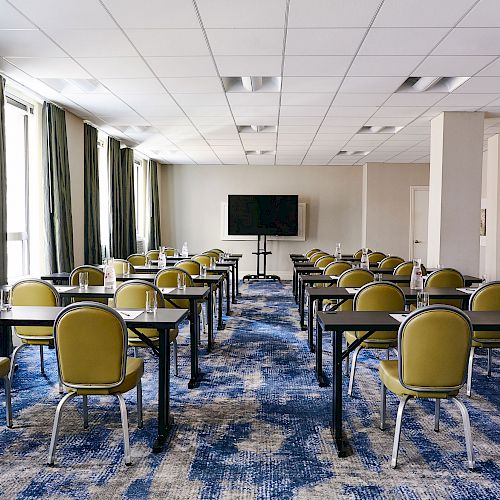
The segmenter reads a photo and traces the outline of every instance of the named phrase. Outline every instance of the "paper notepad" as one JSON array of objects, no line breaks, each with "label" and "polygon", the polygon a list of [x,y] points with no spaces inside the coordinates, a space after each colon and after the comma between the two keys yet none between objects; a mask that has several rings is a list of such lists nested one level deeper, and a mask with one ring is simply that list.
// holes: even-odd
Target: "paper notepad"
[{"label": "paper notepad", "polygon": [[477,289],[478,288],[472,288],[465,287],[461,288],[457,288],[457,291],[460,291],[465,293],[470,294],[474,293]]},{"label": "paper notepad", "polygon": [[195,279],[199,277],[199,275],[191,275],[192,279]]},{"label": "paper notepad", "polygon": [[73,289],[76,287],[73,285],[68,285],[64,286],[55,286],[55,288],[57,291],[58,292],[65,292],[69,290]]},{"label": "paper notepad", "polygon": [[177,288],[174,287],[170,288],[162,288],[160,289],[163,294],[166,294],[170,293],[176,289]]},{"label": "paper notepad", "polygon": [[409,314],[403,314],[399,313],[401,314],[390,314],[390,316],[396,320],[401,323],[408,315]]},{"label": "paper notepad", "polygon": [[123,319],[127,320],[128,319],[134,319],[136,318],[144,312],[145,311],[140,310],[128,311],[122,311],[118,310],[117,312],[121,315]]},{"label": "paper notepad", "polygon": [[329,277],[333,280],[337,280],[339,277],[340,276],[335,276],[333,275]]},{"label": "paper notepad", "polygon": [[347,292],[351,294],[354,294],[358,292],[359,288],[346,288]]}]

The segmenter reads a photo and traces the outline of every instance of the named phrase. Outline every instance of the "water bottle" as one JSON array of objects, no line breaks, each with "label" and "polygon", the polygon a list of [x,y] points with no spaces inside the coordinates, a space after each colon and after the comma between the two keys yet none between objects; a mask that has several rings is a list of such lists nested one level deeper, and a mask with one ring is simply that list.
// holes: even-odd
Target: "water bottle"
[{"label": "water bottle", "polygon": [[363,248],[362,250],[362,254],[360,264],[360,268],[368,270],[369,269],[368,250],[367,248]]},{"label": "water bottle", "polygon": [[107,289],[115,289],[116,287],[116,275],[115,270],[113,264],[113,259],[110,259],[106,261],[106,262],[104,270],[104,287]]},{"label": "water bottle", "polygon": [[337,243],[335,252],[335,256],[337,260],[341,260],[342,258],[342,256],[341,243]]},{"label": "water bottle", "polygon": [[188,250],[188,246],[187,242],[184,242],[182,248],[181,252],[182,256],[182,257],[187,258],[189,254]]},{"label": "water bottle", "polygon": [[161,247],[160,252],[158,258],[158,267],[162,269],[166,267],[166,255],[165,255],[163,247]]},{"label": "water bottle", "polygon": [[413,263],[413,267],[410,282],[410,288],[418,291],[422,291],[424,287],[423,284],[423,278],[421,266],[421,259],[414,259]]}]

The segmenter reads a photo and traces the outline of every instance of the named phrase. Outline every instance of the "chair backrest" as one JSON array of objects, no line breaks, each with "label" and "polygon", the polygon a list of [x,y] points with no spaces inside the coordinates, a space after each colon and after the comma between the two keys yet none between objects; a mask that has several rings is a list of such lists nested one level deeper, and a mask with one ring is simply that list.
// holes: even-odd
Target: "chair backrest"
[{"label": "chair backrest", "polygon": [[206,251],[205,253],[204,251],[202,255],[206,255],[215,259],[216,260],[220,259],[219,258],[219,253],[215,251]]},{"label": "chair backrest", "polygon": [[305,257],[309,258],[309,257],[318,252],[321,252],[321,250],[317,248],[316,248],[309,250],[306,254],[305,252]]},{"label": "chair backrest", "polygon": [[124,259],[112,259],[112,264],[116,274],[123,274],[124,269],[127,264],[129,265],[130,271],[131,273],[135,273],[135,269],[133,265],[128,260]]},{"label": "chair backrest", "polygon": [[[184,274],[185,278],[186,286],[190,287],[194,286],[190,274],[184,270],[178,267],[172,267],[161,270],[157,274],[155,280],[155,285],[159,288],[177,288],[177,274]],[[189,309],[189,299],[171,299],[169,300],[165,300],[166,307],[170,307],[169,304],[177,308]]]},{"label": "chair backrest", "polygon": [[398,334],[398,364],[399,378],[402,385],[408,389],[426,392],[452,392],[457,391],[464,385],[472,334],[472,326],[468,317],[460,310],[454,307],[439,305],[434,305],[417,310],[406,318],[400,326]]},{"label": "chair backrest", "polygon": [[334,262],[335,262],[335,258],[332,256],[328,255],[322,257],[316,261],[315,265],[321,269],[325,269],[328,265]]},{"label": "chair backrest", "polygon": [[[20,281],[13,285],[11,292],[12,305],[17,306],[43,306],[52,307],[60,305],[60,298],[59,294],[53,285],[45,281],[37,279],[28,279]],[[16,331],[17,335],[22,338],[45,337],[52,337],[53,333],[53,327],[23,326],[17,326]]]},{"label": "chair backrest", "polygon": [[174,267],[182,269],[189,273],[192,276],[201,274],[200,273],[200,263],[192,259],[185,259],[176,263]]},{"label": "chair backrest", "polygon": [[392,269],[396,268],[400,264],[404,263],[404,259],[400,257],[394,256],[389,256],[382,259],[379,263],[379,268],[384,269]]},{"label": "chair backrest", "polygon": [[[360,249],[354,253],[353,257],[357,259],[362,257],[363,249]],[[371,253],[371,250],[369,249],[367,249],[368,253]]]},{"label": "chair backrest", "polygon": [[143,254],[133,254],[129,256],[128,255],[127,260],[134,266],[144,266],[146,263],[146,256]]},{"label": "chair backrest", "polygon": [[[371,271],[364,269],[357,268],[353,268],[345,271],[340,275],[336,285],[339,287],[360,287],[374,280],[374,275]],[[353,300],[348,300],[341,304],[338,308],[339,311],[348,311],[352,310],[353,304]]]},{"label": "chair backrest", "polygon": [[164,250],[164,252],[167,257],[171,257],[174,256],[175,252],[176,249],[172,247],[166,247]]},{"label": "chair backrest", "polygon": [[83,272],[88,272],[88,284],[92,286],[100,286],[104,285],[104,272],[100,269],[94,266],[87,265],[83,265],[75,268],[71,273],[69,279],[69,285],[79,285],[79,274]]},{"label": "chair backrest", "polygon": [[315,264],[317,261],[323,257],[327,256],[331,256],[325,252],[318,252],[309,257],[309,261]]},{"label": "chair backrest", "polygon": [[[476,311],[500,311],[500,281],[494,281],[483,285],[476,290],[471,296],[469,300],[469,310]],[[494,331],[474,331],[474,338],[484,341],[500,342],[500,330]]]},{"label": "chair backrest", "polygon": [[[413,268],[413,261],[404,261],[396,266],[394,269],[393,273],[394,275],[411,276]],[[421,263],[421,268],[422,274],[423,276],[427,275],[427,271],[424,265],[422,264]]]},{"label": "chair backrest", "polygon": [[352,268],[352,264],[350,262],[344,261],[335,261],[326,266],[323,272],[323,274],[330,276],[339,276],[346,271]]},{"label": "chair backrest", "polygon": [[106,389],[116,387],[124,381],[126,370],[126,347],[128,342],[126,325],[118,312],[102,304],[87,302],[81,302],[67,307],[57,316],[54,327],[54,335],[60,379],[64,385],[77,389]]},{"label": "chair backrest", "polygon": [[[353,305],[354,310],[359,311],[403,311],[405,306],[405,297],[403,291],[395,284],[388,282],[372,282],[363,286],[356,294],[354,298]],[[397,330],[392,331],[376,331],[364,342],[371,343],[383,343],[389,340],[395,341],[397,334]],[[362,336],[366,332],[355,332],[358,337]]]},{"label": "chair backrest", "polygon": [[203,254],[199,254],[201,255],[196,255],[191,258],[191,260],[198,262],[200,265],[204,265],[208,267],[210,264],[210,256]]},{"label": "chair backrest", "polygon": [[[457,270],[450,268],[443,268],[435,271],[429,274],[425,283],[425,287],[452,288],[464,287],[464,279],[462,274]],[[445,304],[460,308],[463,308],[463,299],[433,299],[428,302],[431,304]]]},{"label": "chair backrest", "polygon": [[225,252],[223,251],[225,250],[223,250],[216,248],[214,249],[208,250],[211,252],[216,252],[220,258]]},{"label": "chair backrest", "polygon": [[150,250],[146,253],[146,257],[147,257],[151,260],[158,260],[159,254],[160,253],[159,250]]},{"label": "chair backrest", "polygon": [[368,254],[368,260],[370,264],[377,264],[385,258],[386,258],[386,255],[385,254],[381,252],[376,251]]}]

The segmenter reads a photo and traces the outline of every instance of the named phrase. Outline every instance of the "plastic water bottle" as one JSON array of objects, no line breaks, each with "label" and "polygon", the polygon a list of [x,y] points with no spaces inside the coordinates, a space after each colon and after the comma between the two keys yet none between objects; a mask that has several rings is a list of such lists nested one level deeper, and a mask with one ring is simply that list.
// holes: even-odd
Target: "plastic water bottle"
[{"label": "plastic water bottle", "polygon": [[188,246],[187,242],[184,242],[182,248],[181,252],[182,256],[182,257],[187,258],[189,254],[188,250]]},{"label": "plastic water bottle", "polygon": [[423,282],[423,278],[421,266],[421,259],[415,259],[414,262],[410,282],[410,288],[419,291],[423,290],[424,287]]},{"label": "plastic water bottle", "polygon": [[158,267],[162,269],[166,267],[166,256],[164,252],[164,248],[162,246],[158,257]]},{"label": "plastic water bottle", "polygon": [[341,260],[342,259],[342,255],[341,244],[340,242],[336,244],[335,256],[337,260]]},{"label": "plastic water bottle", "polygon": [[105,264],[104,273],[104,287],[107,289],[115,289],[116,287],[116,275],[115,270],[113,264],[113,259],[108,259]]},{"label": "plastic water bottle", "polygon": [[368,249],[364,248],[362,250],[362,254],[360,264],[360,268],[368,270],[369,268]]}]

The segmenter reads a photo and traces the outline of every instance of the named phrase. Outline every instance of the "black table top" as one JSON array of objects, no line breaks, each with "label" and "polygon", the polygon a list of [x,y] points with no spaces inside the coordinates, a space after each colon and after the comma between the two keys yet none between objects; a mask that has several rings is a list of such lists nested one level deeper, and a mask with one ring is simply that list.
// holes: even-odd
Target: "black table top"
[{"label": "black table top", "polygon": [[[306,291],[312,299],[348,299],[354,297],[355,294],[354,287],[317,287],[319,288],[308,287]],[[428,293],[430,299],[467,299],[471,296],[469,293],[458,290],[455,288],[424,288],[424,291]],[[406,287],[400,287],[407,299],[417,299],[417,290]]]}]

